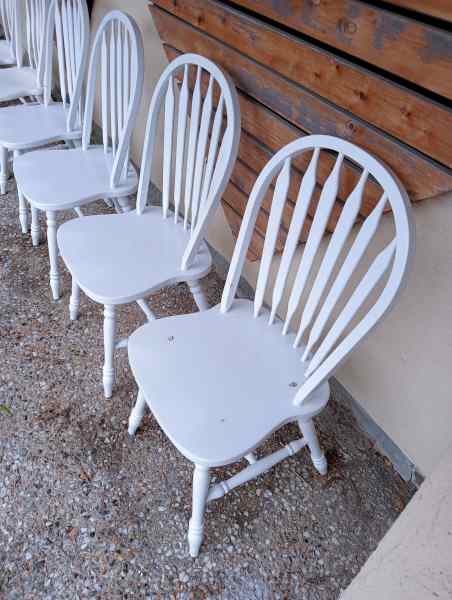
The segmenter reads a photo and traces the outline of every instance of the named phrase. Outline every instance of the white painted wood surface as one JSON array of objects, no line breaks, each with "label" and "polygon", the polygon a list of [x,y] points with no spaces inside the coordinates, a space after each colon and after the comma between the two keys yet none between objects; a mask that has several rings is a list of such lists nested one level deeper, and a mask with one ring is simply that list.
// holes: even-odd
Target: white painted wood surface
[{"label": "white painted wood surface", "polygon": [[183,254],[191,235],[172,219],[162,219],[162,211],[160,207],[152,206],[139,215],[134,211],[125,214],[96,215],[68,221],[58,229],[58,246],[66,265],[86,295],[96,302],[115,305],[135,301],[159,290],[161,287],[190,279],[195,281],[208,273],[211,265],[211,258],[205,243],[201,247],[190,270],[183,270],[181,266]]},{"label": "white painted wood surface", "polygon": [[[45,149],[25,154],[14,159],[14,171],[19,189],[35,211],[40,210],[52,214],[51,224],[58,211],[68,209],[80,210],[80,206],[98,199],[116,199],[125,206],[124,198],[136,191],[138,183],[137,172],[128,160],[131,135],[139,107],[143,84],[143,47],[140,33],[134,20],[124,13],[113,11],[104,17],[94,38],[88,74],[87,97],[82,130],[82,146],[66,150]],[[90,144],[93,122],[93,111],[97,80],[108,87],[103,91],[108,94],[111,104],[122,107],[123,117],[113,145],[95,146]],[[76,77],[76,64],[81,64],[82,58],[75,45],[64,44],[67,99],[70,104],[67,123],[76,123],[81,87],[81,77]],[[58,5],[62,16],[61,25],[63,39],[66,31],[69,41],[81,31],[71,24],[75,8],[74,0],[59,0],[62,4]],[[48,238],[52,294],[55,299],[59,297],[59,274],[55,258],[58,252],[55,234]],[[112,67],[117,70],[118,54],[123,55],[126,44],[130,61],[129,70],[126,74],[122,64],[121,75],[115,85],[106,75]],[[106,51],[102,49],[107,38],[112,40]],[[128,86],[123,86],[121,77],[128,78]]]},{"label": "white painted wood surface", "polygon": [[[190,555],[197,556],[202,541],[205,505],[308,446],[314,467],[322,474],[327,473],[327,462],[318,440],[313,420],[326,406],[329,396],[328,380],[336,368],[391,307],[404,280],[414,241],[409,201],[403,187],[389,170],[366,152],[348,142],[334,137],[312,135],[283,147],[264,167],[251,192],[226,281],[221,305],[199,314],[178,316],[152,322],[140,328],[130,337],[128,345],[129,361],[139,388],[139,396],[129,422],[129,433],[134,434],[144,413],[145,402],[174,445],[195,465],[193,480],[193,512],[188,534]],[[235,295],[261,204],[274,181],[274,192],[254,301],[236,299]],[[273,262],[277,235],[290,183],[292,161],[304,152],[313,155],[302,181],[280,264]],[[318,159],[322,152],[336,155],[334,165],[322,188],[298,265],[294,264],[295,250],[314,192]],[[343,207],[335,230],[323,251],[320,243],[337,197],[344,159],[358,170],[357,184]],[[253,452],[271,433],[289,421],[298,422],[302,437],[276,452],[257,461]],[[382,198],[370,216],[353,228],[365,194],[365,186],[370,177],[382,188]],[[382,248],[374,248],[371,243],[385,205],[391,206],[395,236]],[[246,457],[250,465],[232,478],[209,487],[210,469],[228,464]],[[278,317],[283,296],[289,296],[287,315],[283,322]],[[270,266],[278,270],[273,290],[270,284]],[[365,248],[374,254],[360,265]],[[298,318],[302,325],[293,326]]]},{"label": "white painted wood surface", "polygon": [[[211,257],[204,240],[205,229],[219,203],[236,158],[240,129],[240,116],[235,89],[217,66],[202,57],[190,54],[179,57],[168,66],[158,81],[151,102],[143,155],[136,210],[119,215],[91,216],[65,223],[58,232],[58,244],[63,258],[76,283],[92,300],[111,307],[137,300],[148,320],[154,318],[143,298],[165,286],[184,281],[188,283],[199,310],[207,310],[208,304],[199,281],[211,268]],[[161,108],[164,112],[163,206],[147,206],[154,145],[162,142],[157,137],[157,121]],[[112,392],[112,355],[118,345],[109,327],[109,337],[105,341],[105,349],[104,392],[108,398]],[[104,128],[104,143],[107,144],[107,126],[115,149],[115,130],[119,108]],[[188,91],[190,69],[196,74],[197,88],[190,100]],[[201,96],[200,83],[202,76],[209,79],[206,101]],[[214,87],[221,99],[215,118],[212,99]],[[175,92],[175,76],[182,73],[183,81],[179,97]],[[103,113],[108,114],[109,98],[107,93],[103,100]],[[49,197],[36,188],[35,199]],[[178,214],[183,205],[189,214],[184,218]],[[220,123],[224,116],[225,131],[221,137]],[[192,116],[191,122],[186,119],[189,105]],[[103,55],[109,46],[104,39]]]}]

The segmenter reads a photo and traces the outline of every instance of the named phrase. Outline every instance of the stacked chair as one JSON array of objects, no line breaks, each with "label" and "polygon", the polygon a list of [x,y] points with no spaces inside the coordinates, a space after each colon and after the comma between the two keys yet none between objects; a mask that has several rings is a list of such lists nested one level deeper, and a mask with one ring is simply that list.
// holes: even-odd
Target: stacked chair
[{"label": "stacked chair", "polygon": [[[16,48],[17,62],[16,66],[0,69],[0,102],[19,100],[23,103],[30,99],[38,102],[42,101],[44,93],[44,68],[45,58],[43,52],[43,43],[50,0],[3,0],[5,12],[10,17],[3,21],[14,25],[6,26],[5,32],[9,29],[9,35],[13,35],[14,43]],[[8,152],[6,146],[0,145],[0,193],[5,194],[9,171]],[[27,50],[29,65],[24,65],[22,59],[22,51],[18,51],[23,47],[24,28],[26,30]],[[1,108],[2,114],[5,114],[5,109]]]},{"label": "stacked chair", "polygon": [[[52,0],[48,13],[40,60],[44,94],[42,103],[36,102],[0,109],[0,155],[2,159],[2,170],[0,175],[3,193],[5,193],[9,162],[8,156],[12,151],[17,158],[25,151],[40,147],[55,142],[62,141],[71,146],[80,142],[82,134],[82,88],[85,75],[89,42],[89,20],[86,0]],[[23,234],[28,231],[28,209],[21,189],[18,185],[19,211],[19,218]],[[53,84],[54,50],[56,51],[61,102],[54,102],[51,95]],[[37,210],[32,206],[32,217],[31,230],[33,245],[39,245],[39,227]],[[56,49],[54,42],[56,38]]]},{"label": "stacked chair", "polygon": [[[43,61],[44,57],[42,53],[43,41],[50,0],[3,0],[6,6],[10,5],[10,21],[13,25],[14,44],[16,56],[16,66],[0,70],[0,102],[20,99],[24,101],[28,96],[41,100],[44,92],[43,71]],[[22,59],[22,50],[25,45],[28,58],[28,65],[24,65]],[[26,38],[26,45],[22,42],[24,37]]]},{"label": "stacked chair", "polygon": [[[94,38],[86,84],[86,102],[81,98],[87,53],[88,25],[85,0],[52,0],[47,9],[45,0],[26,0],[27,31],[31,31],[38,17],[46,32],[40,49],[28,47],[30,63],[40,67],[40,103],[0,109],[0,144],[5,153],[14,151],[14,172],[18,186],[22,230],[26,231],[25,204],[30,202],[34,224],[39,210],[46,212],[52,298],[60,298],[59,253],[73,278],[68,318],[77,319],[81,292],[104,307],[104,349],[103,384],[105,397],[112,396],[115,377],[114,358],[116,348],[127,347],[131,369],[138,386],[138,396],[129,418],[129,434],[134,436],[148,407],[173,444],[194,465],[192,514],[188,530],[189,552],[197,557],[203,539],[205,506],[307,446],[315,469],[325,475],[328,462],[320,445],[313,420],[327,405],[330,393],[328,381],[338,367],[390,309],[404,281],[413,248],[413,233],[409,200],[402,185],[386,166],[353,144],[332,136],[310,135],[284,146],[265,164],[251,191],[228,273],[220,305],[210,308],[200,284],[213,262],[205,237],[231,174],[237,156],[240,134],[240,113],[237,92],[227,75],[208,59],[192,54],[181,55],[167,66],[158,81],[150,103],[140,174],[130,161],[130,142],[140,103],[143,84],[143,47],[134,19],[116,10],[104,17]],[[156,320],[144,299],[166,285],[186,281],[200,312]],[[270,208],[254,301],[235,298],[256,223],[264,202]],[[148,322],[122,341],[116,338],[116,319],[118,306],[137,301]],[[259,458],[257,448],[276,430],[290,421],[298,424],[301,436],[272,454]],[[157,147],[163,147],[162,202],[158,207],[148,204],[151,169]],[[281,256],[274,256],[289,190],[296,190],[297,197]],[[333,233],[325,240],[342,178],[356,182],[339,215]],[[211,484],[211,470],[245,459],[248,464],[229,480]],[[97,199],[111,200],[117,213],[85,216],[81,207]],[[394,227],[392,239],[381,242],[377,232],[383,213],[390,208]],[[92,144],[94,104],[98,92],[103,144]],[[51,97],[53,56],[57,59],[62,102],[54,103]],[[360,218],[369,185],[381,194],[365,219]],[[78,215],[57,229],[56,214],[70,208]],[[67,142],[62,150],[36,148],[55,141]],[[41,120],[27,132],[20,121]],[[304,247],[298,252],[301,233],[306,232]],[[134,209],[129,198],[138,192]],[[158,124],[162,114],[162,140]]]},{"label": "stacked chair", "polygon": [[[129,159],[130,142],[141,99],[143,83],[143,49],[141,37],[136,22],[121,12],[113,11],[104,18],[96,34],[91,54],[88,76],[85,108],[82,126],[82,146],[59,152],[49,149],[17,156],[14,161],[14,171],[18,188],[34,210],[46,211],[47,221],[47,237],[50,265],[50,282],[53,298],[58,300],[60,293],[56,228],[56,215],[58,211],[73,209],[82,216],[81,206],[98,199],[111,198],[127,204],[129,195],[136,191],[139,177]],[[91,144],[95,95],[97,81],[101,82],[103,146]]]}]

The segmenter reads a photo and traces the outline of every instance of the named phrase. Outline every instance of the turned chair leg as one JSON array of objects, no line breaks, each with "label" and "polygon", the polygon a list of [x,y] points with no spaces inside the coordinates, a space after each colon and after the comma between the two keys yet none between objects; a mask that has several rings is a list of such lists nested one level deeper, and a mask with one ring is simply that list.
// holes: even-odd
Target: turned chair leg
[{"label": "turned chair leg", "polygon": [[203,290],[201,282],[199,281],[194,281],[188,282],[189,287],[198,308],[200,312],[209,309],[210,307],[205,294]]},{"label": "turned chair leg", "polygon": [[79,308],[80,304],[80,288],[74,278],[72,278],[72,289],[69,306],[70,320],[75,321],[78,317]]},{"label": "turned chair leg", "polygon": [[[18,197],[19,205],[19,219],[22,233],[28,233],[28,207],[25,198],[20,189],[18,185],[17,188]],[[14,150],[14,158],[19,156],[23,153],[19,150]]]},{"label": "turned chair leg", "polygon": [[58,301],[60,294],[58,259],[57,236],[57,229],[55,211],[46,211],[47,221],[47,239],[49,256],[50,266],[50,286],[52,291],[53,299]]},{"label": "turned chair leg", "polygon": [[321,475],[326,475],[328,466],[326,458],[323,451],[320,446],[313,421],[311,419],[307,421],[299,421],[299,426],[302,434],[308,445],[311,454],[311,458],[314,466]]},{"label": "turned chair leg", "polygon": [[141,423],[141,422],[146,410],[146,402],[145,397],[143,393],[140,388],[135,405],[132,410],[129,419],[128,432],[130,436],[133,436],[136,432]]},{"label": "turned chair leg", "polygon": [[115,377],[114,363],[115,341],[116,320],[115,311],[115,307],[112,305],[104,305],[104,354],[103,381],[104,393],[106,398],[111,398]]},{"label": "turned chair leg", "polygon": [[40,242],[40,233],[39,216],[39,212],[37,208],[31,206],[31,230],[32,246],[38,246]]},{"label": "turned chair leg", "polygon": [[190,555],[197,558],[203,539],[204,523],[204,516],[210,482],[209,468],[197,464],[194,469],[193,480],[192,515],[189,524],[188,538]]},{"label": "turned chair leg", "polygon": [[0,192],[3,196],[6,192],[6,188],[9,174],[8,155],[8,151],[6,147],[0,146]]},{"label": "turned chair leg", "polygon": [[17,189],[19,204],[19,220],[21,228],[22,233],[26,234],[28,231],[28,208],[26,200],[19,187]]}]

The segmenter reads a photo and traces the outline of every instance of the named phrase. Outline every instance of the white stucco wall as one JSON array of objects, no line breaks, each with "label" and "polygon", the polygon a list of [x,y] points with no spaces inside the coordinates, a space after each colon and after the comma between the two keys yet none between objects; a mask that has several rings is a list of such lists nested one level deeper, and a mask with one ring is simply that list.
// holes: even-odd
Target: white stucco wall
[{"label": "white stucco wall", "polygon": [[[421,203],[414,208],[417,231],[417,250],[407,287],[394,310],[337,374],[338,379],[351,394],[410,458],[424,474],[430,473],[452,439],[450,428],[452,421],[452,252],[452,193],[443,197]],[[148,107],[153,87],[166,62],[163,50],[145,0],[96,0],[93,21],[94,27],[105,12],[114,8],[124,9],[134,16],[139,24],[144,37],[146,71],[145,92],[133,146],[133,159],[139,164]],[[209,230],[208,241],[229,260],[235,242],[221,208]],[[258,265],[254,263],[246,266],[246,278],[253,284]],[[154,166],[154,183],[160,185],[161,159]],[[380,234],[384,236],[389,223],[385,223]]]}]

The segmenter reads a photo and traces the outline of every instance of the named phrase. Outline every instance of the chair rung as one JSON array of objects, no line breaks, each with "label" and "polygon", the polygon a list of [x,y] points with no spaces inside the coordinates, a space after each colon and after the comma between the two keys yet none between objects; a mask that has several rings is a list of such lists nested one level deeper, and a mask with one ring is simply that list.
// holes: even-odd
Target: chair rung
[{"label": "chair rung", "polygon": [[141,299],[136,301],[139,307],[141,308],[145,315],[148,320],[148,321],[152,321],[156,319],[155,315],[151,310],[143,299]]},{"label": "chair rung", "polygon": [[243,484],[265,472],[286,458],[295,454],[308,444],[305,439],[301,438],[291,442],[281,449],[259,460],[245,468],[237,474],[225,481],[218,483],[211,487],[208,495],[207,502],[223,497],[227,493],[236,487]]},{"label": "chair rung", "polygon": [[115,345],[115,349],[126,348],[127,348],[129,338],[126,337],[118,341]]}]

